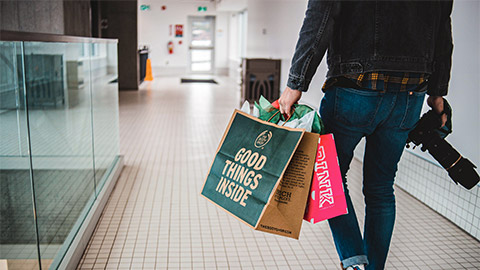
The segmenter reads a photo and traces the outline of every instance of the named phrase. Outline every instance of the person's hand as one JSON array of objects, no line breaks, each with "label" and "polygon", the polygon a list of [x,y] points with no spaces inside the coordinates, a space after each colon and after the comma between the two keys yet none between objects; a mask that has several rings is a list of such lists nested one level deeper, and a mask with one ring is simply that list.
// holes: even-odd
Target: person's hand
[{"label": "person's hand", "polygon": [[289,118],[291,115],[292,106],[301,98],[302,92],[297,90],[294,90],[288,87],[286,87],[281,96],[279,99],[280,113],[288,115]]},{"label": "person's hand", "polygon": [[[429,96],[427,99],[427,104],[438,114],[442,113],[444,110],[444,101],[442,96]],[[443,127],[445,124],[447,120],[447,115],[444,113],[441,115],[442,123],[441,127]]]}]

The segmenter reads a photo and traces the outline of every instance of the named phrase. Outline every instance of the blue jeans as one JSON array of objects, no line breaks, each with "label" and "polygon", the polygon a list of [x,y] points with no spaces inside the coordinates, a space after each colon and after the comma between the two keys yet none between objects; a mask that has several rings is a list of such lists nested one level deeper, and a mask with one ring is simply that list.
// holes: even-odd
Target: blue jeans
[{"label": "blue jeans", "polygon": [[[408,134],[418,120],[426,92],[384,92],[336,87],[332,87],[326,91],[321,103],[320,112],[323,121],[328,132],[333,133],[335,140],[348,208],[348,214],[328,220],[332,232],[337,251],[344,267],[356,264],[368,264],[366,269],[383,269],[386,261],[395,220],[395,199],[393,185],[398,163],[402,154]],[[362,137],[366,137],[366,143],[363,166],[363,193],[365,197],[365,222],[363,238],[360,230],[347,185],[346,174],[354,154],[354,150]]]}]

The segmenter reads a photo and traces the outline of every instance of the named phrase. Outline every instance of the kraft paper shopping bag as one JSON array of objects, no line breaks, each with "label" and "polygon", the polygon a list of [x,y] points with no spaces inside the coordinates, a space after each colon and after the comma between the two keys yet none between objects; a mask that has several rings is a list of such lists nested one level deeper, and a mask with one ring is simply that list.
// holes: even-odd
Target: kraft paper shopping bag
[{"label": "kraft paper shopping bag", "polygon": [[297,210],[305,208],[312,175],[318,138],[317,134],[307,133],[303,130],[283,127],[258,119],[240,111],[235,110],[218,148],[201,193],[207,199],[253,228],[259,230],[294,238],[298,238],[302,222],[303,212]]}]

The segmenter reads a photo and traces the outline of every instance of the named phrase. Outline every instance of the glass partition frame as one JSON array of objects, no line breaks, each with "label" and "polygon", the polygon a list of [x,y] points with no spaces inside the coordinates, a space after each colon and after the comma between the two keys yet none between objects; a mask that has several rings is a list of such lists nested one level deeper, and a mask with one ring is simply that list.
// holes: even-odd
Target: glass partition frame
[{"label": "glass partition frame", "polygon": [[[17,53],[13,57],[23,63],[15,73],[22,77],[17,82],[16,108],[13,114],[17,117],[14,136],[8,140],[18,140],[11,158],[15,158],[19,167],[21,163],[29,172],[23,181],[22,188],[28,183],[28,191],[31,217],[26,219],[32,224],[28,230],[33,237],[35,252],[35,267],[42,269],[56,269],[62,262],[67,251],[119,158],[117,40],[109,40],[71,37],[33,34],[27,36],[33,41],[16,41],[15,33],[0,30],[0,44],[14,44]],[[78,173],[83,175],[83,183],[88,192],[80,192],[85,189],[65,185],[72,177],[78,179]],[[58,63],[58,82],[53,79],[41,82],[44,77],[55,77],[55,74],[47,74],[46,62],[54,66]],[[75,79],[72,74],[81,74],[84,78],[81,92],[74,98]],[[60,223],[50,219],[56,207],[61,209],[57,212],[58,216],[76,212],[69,217],[62,217]],[[55,93],[50,103],[38,95],[46,89]],[[75,73],[73,67],[77,62],[82,62],[83,71]],[[75,196],[83,198],[80,203],[70,206],[72,200]],[[8,167],[11,162],[4,162],[0,145],[0,164]],[[4,99],[1,95],[2,79],[0,77],[0,108]],[[11,131],[12,127],[8,128],[5,121],[1,121],[0,128],[5,127]],[[9,183],[0,178],[0,187]],[[52,246],[48,239],[54,239],[58,244]],[[78,53],[78,58],[72,57],[72,52]],[[0,261],[3,257],[0,241]],[[55,181],[60,190],[54,190]],[[24,265],[31,270],[32,265]],[[32,71],[27,69],[36,66]],[[62,54],[65,59],[58,58]],[[56,92],[55,88],[62,90]],[[50,169],[56,166],[56,170]],[[2,172],[0,165],[0,176]]]},{"label": "glass partition frame", "polygon": [[[2,75],[0,79],[0,127],[0,139],[2,143],[0,149],[0,205],[0,225],[1,229],[0,244],[0,259],[3,259],[14,268],[26,263],[30,267],[40,267],[38,231],[36,219],[36,203],[34,194],[34,181],[30,155],[30,140],[27,102],[24,73],[24,67],[23,54],[23,42],[4,42],[0,41],[1,54],[0,71]],[[8,214],[17,218],[2,218],[1,216]]]}]

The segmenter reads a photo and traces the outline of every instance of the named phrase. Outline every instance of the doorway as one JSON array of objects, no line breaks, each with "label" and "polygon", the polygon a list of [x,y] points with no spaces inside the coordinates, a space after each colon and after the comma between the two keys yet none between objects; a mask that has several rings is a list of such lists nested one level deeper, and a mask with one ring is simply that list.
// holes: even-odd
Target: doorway
[{"label": "doorway", "polygon": [[190,42],[189,47],[189,72],[197,74],[212,74],[214,70],[215,56],[215,16],[189,16],[189,38]]}]

